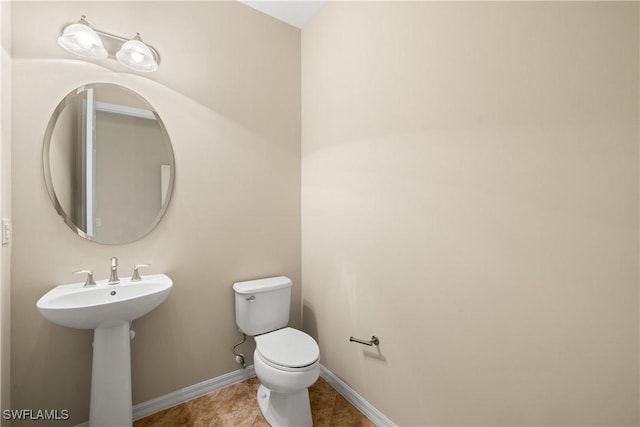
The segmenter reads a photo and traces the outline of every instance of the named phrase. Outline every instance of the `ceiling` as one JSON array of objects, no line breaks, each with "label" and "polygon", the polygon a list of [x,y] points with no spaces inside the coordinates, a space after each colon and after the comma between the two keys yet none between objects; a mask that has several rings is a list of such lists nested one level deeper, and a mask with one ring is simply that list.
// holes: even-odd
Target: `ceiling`
[{"label": "ceiling", "polygon": [[244,4],[282,21],[300,29],[320,10],[327,0],[293,0],[289,1],[269,0],[238,0]]}]

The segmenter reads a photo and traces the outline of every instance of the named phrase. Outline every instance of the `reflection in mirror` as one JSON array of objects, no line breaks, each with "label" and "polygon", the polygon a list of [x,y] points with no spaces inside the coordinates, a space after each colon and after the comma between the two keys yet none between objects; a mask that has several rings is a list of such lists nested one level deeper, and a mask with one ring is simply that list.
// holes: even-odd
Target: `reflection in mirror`
[{"label": "reflection in mirror", "polygon": [[160,118],[148,102],[131,90],[114,84],[92,84],[78,88],[63,99],[54,112],[46,132],[43,153],[45,179],[50,196],[57,210],[71,228],[84,238],[104,244],[121,244],[137,240],[153,229],[166,209],[170,199],[175,174],[173,153],[168,135]]}]

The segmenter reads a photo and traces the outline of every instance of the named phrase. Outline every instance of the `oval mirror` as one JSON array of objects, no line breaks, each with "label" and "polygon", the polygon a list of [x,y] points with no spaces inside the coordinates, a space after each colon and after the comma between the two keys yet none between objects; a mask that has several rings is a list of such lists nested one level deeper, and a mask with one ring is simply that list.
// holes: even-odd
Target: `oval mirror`
[{"label": "oval mirror", "polygon": [[175,174],[174,157],[170,140],[163,123],[155,110],[145,99],[130,89],[115,84],[98,83],[82,86],[68,94],[56,108],[49,122],[44,139],[43,160],[46,185],[55,208],[72,230],[88,240],[106,244],[121,244],[135,241],[150,232],[160,220],[170,201]]}]

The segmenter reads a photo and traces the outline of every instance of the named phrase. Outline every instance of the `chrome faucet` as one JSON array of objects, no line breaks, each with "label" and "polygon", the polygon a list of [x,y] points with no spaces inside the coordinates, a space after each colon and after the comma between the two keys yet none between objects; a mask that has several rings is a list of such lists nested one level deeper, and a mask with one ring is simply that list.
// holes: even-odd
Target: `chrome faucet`
[{"label": "chrome faucet", "polygon": [[120,282],[120,280],[117,273],[118,261],[116,257],[112,257],[111,260],[111,272],[110,277],[108,283],[110,285],[114,285]]}]

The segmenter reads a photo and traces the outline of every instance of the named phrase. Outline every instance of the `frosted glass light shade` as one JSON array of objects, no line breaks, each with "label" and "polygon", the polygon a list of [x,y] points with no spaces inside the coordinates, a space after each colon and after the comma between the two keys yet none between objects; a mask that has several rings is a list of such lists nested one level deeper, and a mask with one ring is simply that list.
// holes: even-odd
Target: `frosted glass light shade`
[{"label": "frosted glass light shade", "polygon": [[149,47],[136,37],[124,43],[116,55],[117,60],[122,64],[135,71],[148,72],[155,72],[158,68],[158,63],[153,53]]},{"label": "frosted glass light shade", "polygon": [[102,41],[96,32],[87,25],[81,23],[69,24],[64,30],[63,33],[58,39],[59,45],[68,51],[87,58],[98,59],[102,59],[107,58],[108,53],[104,47]]}]

